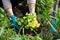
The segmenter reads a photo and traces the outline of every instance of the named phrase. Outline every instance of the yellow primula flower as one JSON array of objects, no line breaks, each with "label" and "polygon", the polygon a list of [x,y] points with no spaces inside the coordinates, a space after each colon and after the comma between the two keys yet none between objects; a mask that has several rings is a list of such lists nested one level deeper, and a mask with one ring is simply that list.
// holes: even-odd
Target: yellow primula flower
[{"label": "yellow primula flower", "polygon": [[36,20],[36,18],[33,19]]},{"label": "yellow primula flower", "polygon": [[[25,23],[25,21],[29,24],[26,24],[25,28],[28,29],[29,28],[33,28],[34,29],[39,27],[40,25],[37,20],[36,17],[36,13],[32,13],[34,14],[30,13],[30,14],[26,13],[26,16],[23,17],[23,21],[22,19],[21,22]],[[22,24],[20,23],[19,23],[20,25]],[[22,25],[24,25],[23,23]]]},{"label": "yellow primula flower", "polygon": [[21,22],[18,22],[18,25],[21,25]]},{"label": "yellow primula flower", "polygon": [[24,20],[26,17],[23,17]]},{"label": "yellow primula flower", "polygon": [[31,21],[33,22],[29,22],[28,25],[33,28],[39,27],[41,25],[36,21]]}]

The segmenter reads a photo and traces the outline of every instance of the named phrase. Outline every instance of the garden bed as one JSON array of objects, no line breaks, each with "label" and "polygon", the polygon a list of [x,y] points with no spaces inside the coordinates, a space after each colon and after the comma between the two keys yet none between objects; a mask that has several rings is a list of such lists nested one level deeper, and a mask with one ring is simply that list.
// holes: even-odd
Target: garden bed
[{"label": "garden bed", "polygon": [[[54,34],[51,33],[50,30],[51,29],[51,25],[48,23],[48,20],[52,24],[52,22],[51,22],[51,14],[52,14],[52,11],[51,11],[55,1],[54,0],[49,0],[48,2],[47,0],[43,1],[42,0],[40,1],[40,0],[37,0],[37,3],[36,3],[36,16],[35,16],[34,17],[29,14],[27,14],[27,16],[25,14],[28,10],[25,9],[28,9],[27,6],[25,6],[27,4],[24,2],[22,3],[22,5],[17,5],[17,7],[13,8],[13,11],[14,11],[16,18],[18,20],[18,24],[19,24],[21,30],[18,31],[18,30],[17,31],[13,28],[13,25],[10,23],[10,20],[8,19],[7,14],[5,12],[4,9],[0,8],[0,40],[60,40],[60,10],[58,10],[57,17],[56,18],[58,23],[57,28],[55,30],[57,30],[57,32],[54,33]],[[29,22],[27,22],[28,21],[28,19],[31,19],[30,21],[32,21],[33,24],[37,20],[36,24],[37,23],[38,24],[33,26],[33,25],[29,25]],[[24,8],[24,9],[21,9],[21,7]],[[35,26],[39,26],[39,27],[35,27]],[[34,19],[36,17],[37,19]],[[22,22],[22,20],[24,21]],[[17,14],[17,13],[19,13]],[[27,17],[27,19],[26,18]],[[28,25],[28,27],[27,26]],[[24,3],[25,3],[25,4]],[[49,14],[50,13],[50,14]],[[37,17],[36,16],[37,16]],[[24,17],[25,17],[25,18]],[[25,19],[26,19],[26,20]],[[32,19],[33,19],[33,20]],[[34,22],[33,22],[34,21]],[[40,24],[40,25],[39,24]],[[31,27],[30,27],[31,26]]]}]

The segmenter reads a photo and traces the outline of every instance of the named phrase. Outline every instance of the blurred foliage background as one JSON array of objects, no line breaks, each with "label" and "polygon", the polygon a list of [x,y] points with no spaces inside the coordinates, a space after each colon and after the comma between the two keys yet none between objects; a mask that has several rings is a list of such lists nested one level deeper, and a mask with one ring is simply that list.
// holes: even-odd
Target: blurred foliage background
[{"label": "blurred foliage background", "polygon": [[[26,32],[26,30],[24,30],[24,28],[22,28],[22,31],[23,32],[22,35],[18,33],[15,32],[14,29],[9,28],[11,27],[11,25],[9,20],[6,14],[4,11],[1,11],[1,9],[0,9],[0,38],[1,40],[55,40],[60,38],[60,6],[58,10],[56,18],[58,23],[58,25],[57,27],[56,30],[58,30],[58,32],[56,33],[54,35],[50,33],[49,29],[50,30],[50,25],[48,24],[48,19],[52,19],[50,17],[51,14],[52,14],[53,11],[53,8],[56,1],[55,0],[37,0],[37,2],[36,2],[36,13],[37,13],[37,20],[38,20],[38,22],[40,22],[41,23],[41,26],[37,29],[32,31],[31,30],[28,30],[27,33],[29,33],[29,34],[24,34],[24,31]],[[29,10],[28,10],[27,1],[26,0],[21,0],[21,2],[19,2],[19,4],[16,3],[16,9],[14,3],[13,4],[14,6],[13,6],[13,10],[16,14],[15,15],[18,16],[16,15],[18,13],[19,16],[23,15],[22,16],[24,16],[26,12],[29,12]],[[15,2],[18,2],[15,0]],[[33,36],[33,34],[36,34]],[[20,13],[21,15],[19,15]],[[24,13],[22,14],[22,13]],[[15,10],[14,9],[15,9]],[[7,20],[7,21],[6,21]]]}]

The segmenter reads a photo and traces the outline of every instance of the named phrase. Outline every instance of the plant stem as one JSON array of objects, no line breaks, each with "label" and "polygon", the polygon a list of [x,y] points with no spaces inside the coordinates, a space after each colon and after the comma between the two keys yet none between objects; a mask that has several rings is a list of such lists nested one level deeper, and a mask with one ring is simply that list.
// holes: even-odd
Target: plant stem
[{"label": "plant stem", "polygon": [[24,34],[24,27],[23,29],[23,36]]}]

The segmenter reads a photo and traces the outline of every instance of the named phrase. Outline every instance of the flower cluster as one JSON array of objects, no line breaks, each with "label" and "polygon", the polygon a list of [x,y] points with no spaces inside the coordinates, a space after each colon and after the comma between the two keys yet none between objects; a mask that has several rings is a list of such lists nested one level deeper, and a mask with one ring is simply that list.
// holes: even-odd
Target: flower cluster
[{"label": "flower cluster", "polygon": [[31,13],[33,14],[29,13],[31,14],[25,13],[27,14],[23,17],[24,18],[20,20],[18,24],[20,25],[24,25],[24,27],[28,29],[29,28],[33,28],[34,29],[39,27],[40,25],[38,22],[36,18],[36,13]]}]

